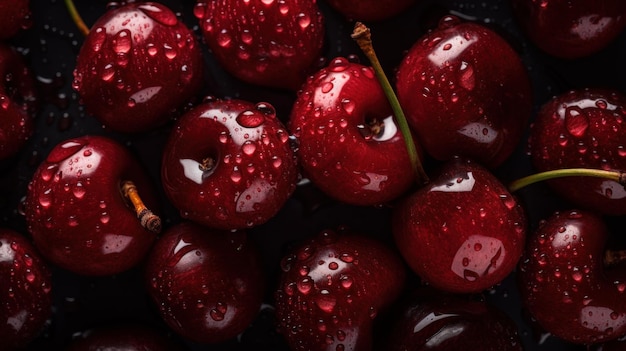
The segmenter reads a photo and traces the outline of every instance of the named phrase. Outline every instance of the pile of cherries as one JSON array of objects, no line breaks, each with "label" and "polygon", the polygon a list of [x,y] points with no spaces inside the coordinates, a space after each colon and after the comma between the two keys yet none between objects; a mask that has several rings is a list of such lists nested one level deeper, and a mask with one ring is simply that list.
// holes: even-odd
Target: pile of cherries
[{"label": "pile of cherries", "polygon": [[[0,0],[0,237],[0,350],[353,350],[626,350],[626,243],[623,232],[626,209],[626,97],[625,43],[626,1],[509,0],[472,2],[425,0],[211,0],[105,2]],[[377,58],[363,46],[360,22],[367,24]]]}]

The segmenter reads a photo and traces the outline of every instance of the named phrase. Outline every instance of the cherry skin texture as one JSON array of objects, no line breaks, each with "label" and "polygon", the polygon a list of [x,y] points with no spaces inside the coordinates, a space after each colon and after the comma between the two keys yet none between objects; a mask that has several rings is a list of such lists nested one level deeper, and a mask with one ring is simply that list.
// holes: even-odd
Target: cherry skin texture
[{"label": "cherry skin texture", "polygon": [[192,109],[178,120],[165,146],[162,164],[162,181],[165,192],[182,217],[210,227],[221,229],[239,229],[251,227],[264,223],[276,214],[295,190],[298,174],[295,156],[289,142],[289,134],[276,115],[275,109],[268,103],[254,103],[242,100],[210,100]]},{"label": "cherry skin texture", "polygon": [[3,350],[24,347],[43,330],[45,322],[52,316],[51,277],[47,264],[41,258],[39,254],[30,242],[22,235],[10,229],[0,228],[0,280],[2,284],[0,291],[0,338]]},{"label": "cherry skin texture", "polygon": [[78,335],[74,335],[72,341],[64,351],[102,351],[106,350],[129,351],[183,351],[182,347],[156,329],[151,328],[140,324],[121,323],[113,326],[102,326],[86,330]]},{"label": "cherry skin texture", "polygon": [[35,172],[29,184],[24,206],[27,223],[35,245],[44,257],[60,267],[82,275],[109,275],[119,273],[136,265],[147,253],[155,238],[155,234],[142,227],[134,209],[130,206],[120,190],[121,182],[127,180],[134,182],[148,209],[156,210],[155,191],[144,170],[130,152],[116,142],[106,137],[88,135],[64,141],[55,146]]},{"label": "cherry skin texture", "polygon": [[439,26],[422,37],[409,51],[402,61],[397,72],[396,83],[398,97],[409,123],[416,133],[426,153],[438,160],[447,160],[455,156],[463,156],[471,158],[490,168],[495,168],[509,157],[518,144],[531,114],[532,102],[530,80],[525,68],[518,55],[499,35],[478,23],[464,22],[452,15],[441,18]]},{"label": "cherry skin texture", "polygon": [[[396,198],[405,192],[415,181],[415,173],[412,169],[404,140],[395,120],[389,104],[371,68],[338,57],[307,80],[300,91],[291,113],[289,128],[298,141],[298,154],[303,173],[321,190],[334,198],[349,204],[364,205],[382,204]],[[381,130],[374,131],[370,123]]]},{"label": "cherry skin texture", "polygon": [[12,38],[22,30],[30,28],[32,24],[30,17],[31,13],[30,8],[30,0],[0,0],[0,40],[6,40]]},{"label": "cherry skin texture", "polygon": [[527,0],[511,0],[513,12],[523,31],[536,46],[547,53],[556,57],[568,59],[573,59],[591,55],[603,49],[612,42],[623,30],[626,25],[626,2],[619,0],[598,0],[594,1],[574,0],[545,0],[541,1]]},{"label": "cherry skin texture", "polygon": [[557,212],[543,222],[529,240],[525,253],[520,265],[520,284],[523,302],[528,311],[541,327],[555,336],[574,343],[589,344],[614,339],[626,334],[626,305],[624,297],[626,286],[623,268],[605,269],[603,262],[605,246],[608,235],[606,226],[601,217],[591,212],[572,210],[561,213]]},{"label": "cherry skin texture", "polygon": [[[626,169],[626,129],[621,125],[626,116],[626,96],[617,91],[590,89],[571,90],[555,97],[542,106],[531,129],[530,140],[531,157],[533,165],[537,171],[546,171],[555,169],[570,168],[615,169],[622,170]],[[566,177],[548,181],[558,195],[572,202],[577,206],[609,215],[626,215],[626,191],[623,186],[614,181],[599,178],[585,177]]]},{"label": "cherry skin texture", "polygon": [[394,17],[414,4],[418,0],[328,0],[327,2],[337,11],[343,14],[348,19],[353,21],[355,20],[367,22],[380,21]]},{"label": "cherry skin texture", "polygon": [[373,321],[378,313],[387,308],[401,293],[406,277],[405,267],[397,255],[388,247],[373,239],[355,233],[324,231],[322,233],[292,249],[283,259],[281,263],[282,273],[280,278],[279,287],[275,293],[276,311],[279,330],[284,336],[291,350],[311,351],[324,350],[372,350]]},{"label": "cherry skin texture", "polygon": [[128,3],[128,4],[109,10],[96,21],[80,50],[76,60],[73,87],[79,94],[87,112],[94,115],[101,123],[115,131],[128,133],[145,131],[165,124],[176,114],[176,110],[194,98],[202,83],[202,59],[200,49],[192,32],[176,16],[171,10],[161,4],[149,2]]},{"label": "cherry skin texture", "polygon": [[293,0],[273,1],[261,0],[241,1],[219,0],[198,0],[194,12],[198,20],[206,43],[214,56],[223,68],[242,81],[261,86],[293,90],[297,90],[310,72],[313,66],[321,56],[325,33],[324,20],[315,0]]},{"label": "cherry skin texture", "polygon": [[224,232],[208,228],[189,222],[184,222],[171,227],[156,243],[148,258],[146,269],[147,289],[161,316],[170,327],[181,336],[199,343],[215,343],[232,339],[244,330],[252,321],[259,311],[263,297],[265,283],[259,255],[255,246],[248,241],[246,232]]},{"label": "cherry skin texture", "polygon": [[396,351],[420,350],[425,351],[461,351],[470,350],[493,351],[522,351],[522,343],[515,324],[506,314],[483,301],[472,300],[464,298],[458,295],[443,294],[431,288],[432,291],[420,291],[414,292],[401,305],[399,312],[399,317],[392,325],[389,343],[385,345],[385,350]]},{"label": "cherry skin texture", "polygon": [[24,145],[33,132],[33,118],[38,106],[37,95],[34,78],[30,68],[25,63],[19,53],[6,44],[0,44],[0,77],[3,81],[0,85],[0,161],[15,155]]},{"label": "cherry skin texture", "polygon": [[458,293],[471,293],[483,291],[499,283],[512,272],[521,256],[523,250],[527,224],[525,213],[516,199],[496,177],[485,168],[474,162],[462,159],[455,159],[445,164],[441,172],[426,185],[407,197],[394,211],[392,221],[393,234],[398,248],[407,263],[424,281],[441,290]]}]

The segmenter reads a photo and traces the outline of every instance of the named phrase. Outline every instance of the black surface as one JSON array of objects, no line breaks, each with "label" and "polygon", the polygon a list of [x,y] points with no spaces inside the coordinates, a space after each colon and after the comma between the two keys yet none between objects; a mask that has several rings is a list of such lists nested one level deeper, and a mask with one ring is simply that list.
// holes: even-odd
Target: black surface
[{"label": "black surface", "polygon": [[[83,40],[67,13],[62,0],[31,0],[33,27],[14,38],[11,43],[22,51],[40,82],[44,103],[36,121],[36,132],[20,155],[0,165],[0,226],[15,229],[27,235],[25,222],[18,209],[31,175],[53,146],[65,139],[89,133],[107,135],[123,142],[137,155],[158,183],[161,150],[170,126],[140,135],[125,135],[112,133],[101,128],[94,118],[85,114],[71,85],[75,57]],[[377,52],[390,77],[405,51],[443,14],[449,12],[489,25],[509,40],[527,65],[532,78],[536,108],[552,96],[570,89],[600,86],[624,90],[626,83],[626,38],[623,34],[610,46],[598,54],[580,60],[564,60],[548,57],[527,42],[512,18],[508,1],[434,1],[418,0],[414,6],[396,18],[378,23],[370,23]],[[32,343],[32,350],[60,349],[69,342],[74,334],[90,327],[129,320],[142,322],[168,332],[143,290],[140,267],[117,276],[97,278],[81,277],[53,267],[54,314],[43,335]],[[389,237],[389,210],[385,208],[359,208],[331,202],[313,188],[301,188],[275,219],[249,232],[263,250],[267,271],[275,278],[280,257],[289,243],[315,233],[319,230],[344,224],[367,233]],[[294,97],[292,93],[251,86],[238,81],[219,68],[204,46],[206,63],[209,70],[206,93],[220,97],[235,97],[257,101],[268,101],[276,107],[281,119],[286,120]],[[485,293],[486,299],[503,310],[517,322],[526,350],[587,350],[584,346],[571,345],[537,332],[526,322],[512,275],[499,286]],[[240,339],[220,345],[203,346],[184,343],[192,350],[227,350],[286,349],[281,338],[274,333],[271,309],[272,291],[268,289],[265,308],[258,319]],[[327,42],[325,57],[362,55],[349,36],[354,26],[319,0],[319,4],[326,16]],[[519,193],[528,211],[531,229],[556,209],[566,206],[543,185],[536,185]],[[512,158],[495,172],[505,182],[532,173],[523,140]],[[93,23],[105,10],[106,1],[77,0],[77,7],[87,24]],[[194,2],[190,0],[172,1],[161,1],[180,14],[182,18],[199,35],[197,22],[192,13]],[[166,226],[178,222],[178,215],[162,195]],[[622,234],[623,218],[612,218],[609,222],[615,235]]]}]

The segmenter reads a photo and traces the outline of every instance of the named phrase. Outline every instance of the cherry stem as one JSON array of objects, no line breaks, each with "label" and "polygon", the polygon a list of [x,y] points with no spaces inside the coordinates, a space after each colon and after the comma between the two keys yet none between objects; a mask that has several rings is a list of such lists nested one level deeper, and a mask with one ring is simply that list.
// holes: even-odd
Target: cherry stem
[{"label": "cherry stem", "polygon": [[156,215],[146,207],[138,193],[137,189],[135,185],[132,181],[124,181],[122,184],[121,189],[124,196],[129,199],[133,206],[136,212],[137,217],[140,221],[141,225],[146,229],[156,234],[160,233],[162,226],[160,217]]},{"label": "cherry stem", "polygon": [[89,35],[90,30],[83,20],[79,13],[78,12],[74,4],[73,0],[65,0],[65,3],[69,13],[72,19],[78,28],[81,33],[85,36]]},{"label": "cherry stem", "polygon": [[412,134],[404,113],[396,95],[387,77],[384,72],[373,47],[370,29],[361,22],[356,22],[353,32],[351,36],[357,43],[370,62],[396,117],[399,127],[404,138],[410,161],[413,168],[416,172],[418,182],[425,185],[429,180],[420,160]]},{"label": "cherry stem", "polygon": [[560,169],[547,171],[538,173],[518,179],[509,184],[509,191],[514,192],[524,187],[538,182],[556,178],[578,176],[584,176],[608,179],[617,182],[623,186],[626,186],[626,173],[616,170],[604,170],[581,168],[571,168],[569,169]]},{"label": "cherry stem", "polygon": [[615,266],[622,262],[626,261],[626,250],[607,250],[605,253],[604,259],[604,263],[605,267],[610,267]]}]

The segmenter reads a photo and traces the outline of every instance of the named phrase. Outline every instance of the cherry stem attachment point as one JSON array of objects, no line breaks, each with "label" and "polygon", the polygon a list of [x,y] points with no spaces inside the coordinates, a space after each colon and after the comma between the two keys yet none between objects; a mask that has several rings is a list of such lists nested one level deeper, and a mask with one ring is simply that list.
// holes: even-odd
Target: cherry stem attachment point
[{"label": "cherry stem attachment point", "polygon": [[404,113],[401,107],[397,97],[387,77],[384,72],[382,67],[374,50],[372,42],[370,29],[361,22],[356,22],[353,32],[351,36],[357,43],[370,62],[395,115],[405,142],[411,164],[416,172],[417,179],[420,184],[426,184],[429,180],[427,175],[423,167],[417,151],[413,137]]},{"label": "cherry stem attachment point", "polygon": [[524,187],[538,182],[556,178],[578,176],[583,176],[601,178],[615,181],[624,186],[626,186],[626,172],[615,170],[604,170],[581,168],[571,168],[569,169],[559,169],[542,172],[521,178],[510,183],[508,188],[510,192],[514,192]]},{"label": "cherry stem attachment point", "polygon": [[85,36],[89,35],[90,30],[88,26],[87,26],[78,12],[74,4],[73,0],[65,0],[65,3],[69,13],[73,21],[76,25],[81,33]]},{"label": "cherry stem attachment point", "polygon": [[136,186],[132,181],[123,181],[121,187],[122,193],[132,204],[141,223],[142,227],[156,234],[160,233],[162,226],[160,217],[156,215],[146,207],[138,193]]}]

